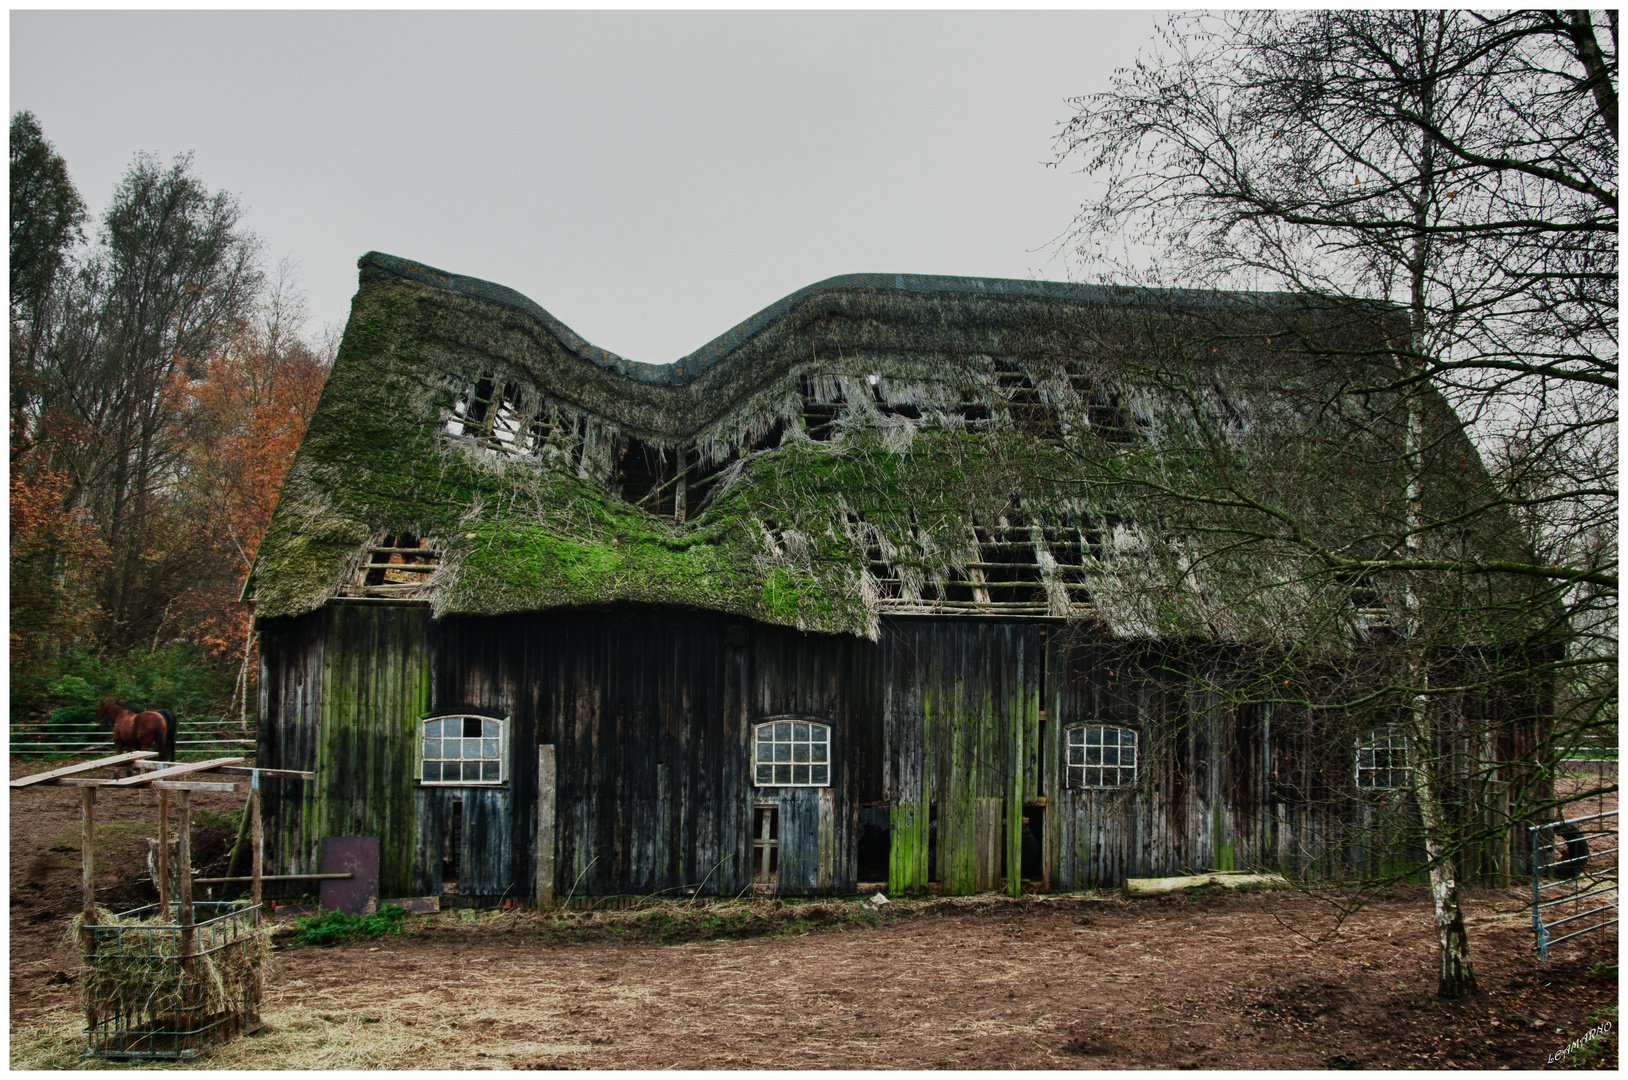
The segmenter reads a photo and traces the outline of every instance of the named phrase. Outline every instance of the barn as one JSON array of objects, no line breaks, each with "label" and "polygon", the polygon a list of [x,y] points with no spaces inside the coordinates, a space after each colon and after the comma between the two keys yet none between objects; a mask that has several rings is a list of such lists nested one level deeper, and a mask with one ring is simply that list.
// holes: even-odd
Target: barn
[{"label": "barn", "polygon": [[[1379,581],[1330,586],[1294,570],[1295,555],[1234,557],[1136,518],[1101,466],[1195,423],[1273,474],[1330,374],[1303,336],[1289,341],[1259,299],[972,278],[850,274],[797,291],[672,365],[637,364],[592,346],[526,297],[494,284],[376,253],[366,255],[343,343],[246,585],[260,637],[260,764],[317,773],[309,785],[268,781],[263,797],[268,873],[314,873],[322,837],[379,836],[382,896],[452,893],[467,905],[629,894],[853,893],[863,881],[897,892],[1073,889],[1198,868],[1336,869],[1416,856],[1406,745],[1382,710],[1345,719],[1338,737],[1311,739],[1321,721],[1291,692],[1264,693],[1285,650],[1316,649],[1331,680],[1381,675],[1403,612]],[[1353,467],[1339,485],[1293,484],[1309,514],[1385,514],[1405,496],[1392,475]],[[1429,418],[1442,428],[1424,497],[1446,501],[1481,468],[1445,402]],[[1497,756],[1517,759],[1546,709],[1542,686],[1460,707],[1504,715]],[[1154,350],[1202,372],[1200,401],[1140,376],[1127,359]],[[1378,339],[1384,313],[1322,319],[1326,338]]]}]

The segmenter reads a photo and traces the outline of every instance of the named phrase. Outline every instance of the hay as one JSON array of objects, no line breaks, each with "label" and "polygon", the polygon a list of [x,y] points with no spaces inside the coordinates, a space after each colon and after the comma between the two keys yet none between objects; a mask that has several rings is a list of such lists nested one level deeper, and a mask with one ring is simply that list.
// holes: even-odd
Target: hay
[{"label": "hay", "polygon": [[[265,978],[271,970],[271,926],[238,927],[229,940],[220,941],[207,931],[198,934],[191,965],[181,964],[179,930],[156,916],[147,919],[124,917],[97,907],[96,921],[88,931],[94,935],[94,948],[82,958],[79,999],[88,1012],[103,1016],[125,1017],[140,1026],[177,1030],[199,1027],[202,1017],[236,1014],[258,1006]],[[81,913],[69,921],[68,938],[77,947],[84,945],[84,918]],[[110,932],[109,928],[129,928],[121,933]]]}]

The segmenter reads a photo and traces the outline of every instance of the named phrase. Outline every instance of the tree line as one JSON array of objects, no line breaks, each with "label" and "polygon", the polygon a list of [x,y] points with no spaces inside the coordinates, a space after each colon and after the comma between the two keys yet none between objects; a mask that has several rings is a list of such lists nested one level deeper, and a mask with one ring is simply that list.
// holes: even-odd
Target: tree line
[{"label": "tree line", "polygon": [[100,217],[93,222],[64,162],[30,112],[11,118],[10,356],[11,401],[10,456],[11,708],[14,723],[108,692],[189,711],[247,714],[254,694],[251,614],[238,597],[276,497],[331,363],[334,342],[306,334],[303,297],[291,262],[270,268],[235,196],[208,188],[186,154],[166,163],[143,153],[132,160]]}]

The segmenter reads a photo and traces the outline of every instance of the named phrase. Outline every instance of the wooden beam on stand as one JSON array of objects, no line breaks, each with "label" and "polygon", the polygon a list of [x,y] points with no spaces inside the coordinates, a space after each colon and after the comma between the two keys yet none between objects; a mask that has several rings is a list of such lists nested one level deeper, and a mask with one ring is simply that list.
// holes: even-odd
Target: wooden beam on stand
[{"label": "wooden beam on stand", "polygon": [[58,778],[107,766],[117,765],[157,756],[157,751],[136,751],[119,755],[73,764],[11,780],[10,787],[20,788],[54,780]]},{"label": "wooden beam on stand", "polygon": [[167,921],[170,917],[169,841],[169,792],[161,790],[159,794],[160,827],[159,832],[159,850],[158,854],[160,921]]}]

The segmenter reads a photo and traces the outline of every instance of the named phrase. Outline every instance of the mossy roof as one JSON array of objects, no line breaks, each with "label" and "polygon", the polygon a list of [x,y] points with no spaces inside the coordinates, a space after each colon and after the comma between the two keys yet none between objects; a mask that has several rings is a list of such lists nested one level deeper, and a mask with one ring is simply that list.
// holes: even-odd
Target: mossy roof
[{"label": "mossy roof", "polygon": [[[879,612],[967,579],[993,529],[1077,529],[1083,554],[1066,575],[1038,536],[1048,616],[1093,618],[1121,638],[1277,639],[1352,626],[1350,596],[1331,594],[1295,544],[1211,545],[1186,522],[1180,531],[1149,526],[1130,480],[1160,470],[1246,469],[1297,515],[1345,529],[1405,512],[1393,464],[1399,433],[1376,422],[1346,448],[1349,471],[1313,445],[1297,434],[1325,425],[1327,410],[1385,413],[1372,397],[1347,400],[1327,357],[1375,354],[1377,308],[1317,314],[1314,335],[1286,327],[1287,297],[1123,289],[1054,283],[886,274],[835,277],[793,293],[670,366],[636,363],[591,345],[529,299],[504,287],[373,252],[359,260],[361,282],[340,349],[260,550],[251,586],[261,617],[303,614],[339,595],[383,535],[430,536],[441,550],[439,567],[417,592],[442,616],[623,604],[679,605],[812,630],[875,636]],[[652,514],[623,498],[618,465],[634,446],[717,480],[685,517]],[[481,386],[505,391],[526,435],[510,448],[467,435],[470,392]],[[1474,458],[1449,407],[1437,401],[1435,454]],[[821,438],[810,437],[808,409],[823,406],[833,420]],[[1475,481],[1443,465],[1438,493]]]}]

